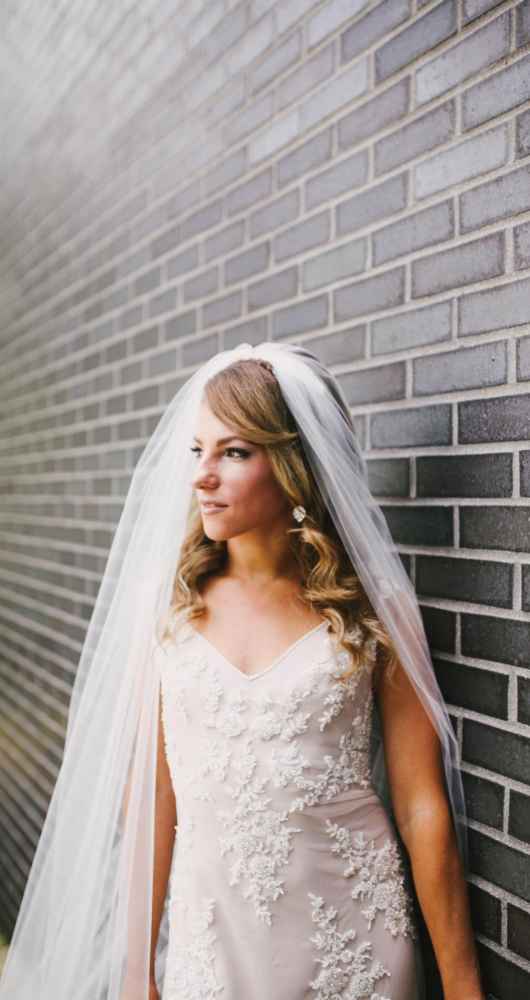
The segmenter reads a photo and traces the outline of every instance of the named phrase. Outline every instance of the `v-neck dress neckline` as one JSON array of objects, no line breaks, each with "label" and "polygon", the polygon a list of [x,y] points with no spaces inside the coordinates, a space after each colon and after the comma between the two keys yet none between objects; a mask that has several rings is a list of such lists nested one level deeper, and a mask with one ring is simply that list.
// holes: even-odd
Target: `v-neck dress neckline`
[{"label": "v-neck dress neckline", "polygon": [[256,673],[248,674],[242,671],[237,667],[204,635],[188,623],[188,627],[190,632],[209,647],[224,663],[244,681],[254,681],[259,679],[273,670],[307,639],[324,627],[329,625],[328,620],[323,620],[317,625],[305,633],[292,643],[268,666],[264,669]]}]

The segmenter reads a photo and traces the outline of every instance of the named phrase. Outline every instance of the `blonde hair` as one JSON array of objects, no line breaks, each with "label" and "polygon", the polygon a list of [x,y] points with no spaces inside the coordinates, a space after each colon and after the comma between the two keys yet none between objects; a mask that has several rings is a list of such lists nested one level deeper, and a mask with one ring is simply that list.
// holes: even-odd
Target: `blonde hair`
[{"label": "blonde hair", "polygon": [[[215,374],[205,385],[204,398],[213,414],[247,440],[265,448],[276,480],[290,503],[303,506],[308,513],[300,525],[288,530],[289,543],[302,579],[301,600],[330,623],[332,633],[337,641],[351,656],[350,665],[340,679],[345,680],[359,668],[370,650],[378,649],[377,666],[393,666],[396,658],[394,648],[386,631],[378,619],[346,552],[304,454],[295,422],[284,400],[271,365],[264,360],[246,358],[236,361]],[[172,589],[170,615],[185,612],[189,621],[201,615],[206,606],[200,590],[208,578],[222,572],[226,564],[227,542],[211,540],[205,535],[197,499],[193,496],[188,519],[188,525]],[[162,638],[171,637],[170,618]],[[350,412],[346,410],[345,415],[355,434]]]}]

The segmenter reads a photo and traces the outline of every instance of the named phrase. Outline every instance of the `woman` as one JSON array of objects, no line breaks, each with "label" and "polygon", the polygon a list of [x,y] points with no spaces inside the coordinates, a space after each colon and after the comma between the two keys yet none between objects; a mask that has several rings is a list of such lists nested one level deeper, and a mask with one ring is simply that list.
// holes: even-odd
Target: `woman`
[{"label": "woman", "polygon": [[[0,990],[0,998],[143,1000],[245,999],[415,1000],[423,994],[415,925],[394,830],[382,800],[392,805],[441,972],[446,1000],[483,1000],[469,919],[465,882],[464,810],[454,737],[430,664],[417,603],[378,508],[371,498],[347,406],[334,376],[302,348],[268,343],[221,353],[201,368],[178,392],[138,463],[85,643],[70,707],[64,761],[28,883]],[[383,738],[370,758],[373,704],[379,708]]]}]

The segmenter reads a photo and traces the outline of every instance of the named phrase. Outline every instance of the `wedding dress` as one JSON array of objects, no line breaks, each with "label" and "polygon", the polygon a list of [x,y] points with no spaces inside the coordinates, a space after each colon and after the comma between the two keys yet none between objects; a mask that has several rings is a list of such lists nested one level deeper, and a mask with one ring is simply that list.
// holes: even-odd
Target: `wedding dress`
[{"label": "wedding dress", "polygon": [[177,804],[176,839],[167,900],[169,931],[162,1000],[418,1000],[420,995],[414,914],[397,840],[387,814],[370,781],[369,750],[373,705],[372,676],[374,649],[372,640],[360,670],[343,684],[337,680],[349,655],[336,644],[326,621],[305,633],[264,670],[248,675],[238,669],[180,614],[174,617],[173,635],[155,648],[154,663],[160,677],[165,748]]}]

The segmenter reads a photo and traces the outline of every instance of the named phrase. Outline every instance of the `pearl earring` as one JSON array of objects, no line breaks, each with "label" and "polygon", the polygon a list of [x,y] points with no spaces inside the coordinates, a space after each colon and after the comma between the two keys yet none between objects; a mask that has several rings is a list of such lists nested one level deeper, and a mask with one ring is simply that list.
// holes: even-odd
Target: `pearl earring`
[{"label": "pearl earring", "polygon": [[299,505],[292,510],[292,515],[297,522],[302,522],[305,517],[307,513],[304,507]]}]

